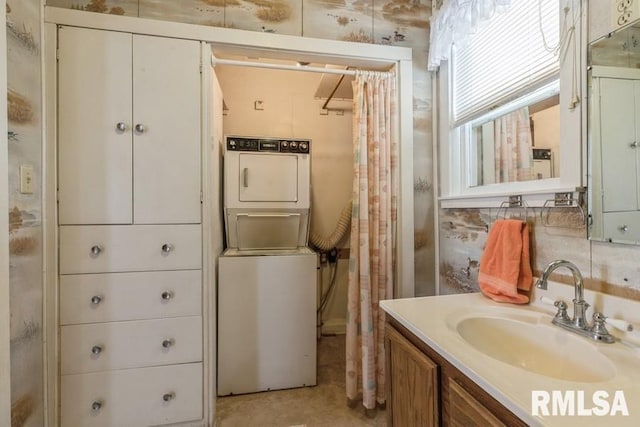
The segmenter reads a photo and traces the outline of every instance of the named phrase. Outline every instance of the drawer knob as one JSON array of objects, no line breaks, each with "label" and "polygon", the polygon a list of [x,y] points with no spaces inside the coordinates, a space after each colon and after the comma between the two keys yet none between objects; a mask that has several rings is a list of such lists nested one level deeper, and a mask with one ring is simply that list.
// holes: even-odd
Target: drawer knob
[{"label": "drawer knob", "polygon": [[103,250],[102,246],[100,245],[95,245],[91,247],[91,255],[94,257],[98,257],[96,256],[100,255]]},{"label": "drawer knob", "polygon": [[162,347],[166,349],[168,349],[174,345],[174,340],[172,339],[166,339],[162,341]]},{"label": "drawer knob", "polygon": [[99,400],[95,400],[97,401],[93,401],[91,407],[94,412],[100,411],[103,405],[103,402]]},{"label": "drawer knob", "polygon": [[169,301],[174,297],[173,292],[169,291],[164,291],[163,293],[162,291],[161,297],[163,301]]},{"label": "drawer knob", "polygon": [[135,127],[135,131],[140,134],[144,133],[146,129],[144,125],[142,124],[136,124]]},{"label": "drawer knob", "polygon": [[162,252],[166,254],[170,253],[174,248],[172,244],[166,243],[162,245]]},{"label": "drawer knob", "polygon": [[627,225],[623,225],[619,227],[620,231],[624,233],[628,231],[629,229],[629,227]]},{"label": "drawer knob", "polygon": [[123,122],[118,122],[116,125],[116,130],[120,132],[124,132],[126,129],[126,124]]},{"label": "drawer knob", "polygon": [[98,345],[96,345],[92,347],[91,351],[94,355],[98,355],[103,351],[102,346]]},{"label": "drawer knob", "polygon": [[168,402],[174,399],[175,397],[175,393],[173,392],[169,392],[171,393],[165,393],[162,397],[163,401]]},{"label": "drawer knob", "polygon": [[103,298],[103,297],[98,295],[94,295],[91,299],[91,303],[94,305],[96,305],[100,304]]}]

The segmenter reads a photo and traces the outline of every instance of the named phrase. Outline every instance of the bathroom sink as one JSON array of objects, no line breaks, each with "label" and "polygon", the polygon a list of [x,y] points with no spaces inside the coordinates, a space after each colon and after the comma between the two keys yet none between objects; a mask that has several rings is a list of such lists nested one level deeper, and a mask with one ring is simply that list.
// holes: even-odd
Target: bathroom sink
[{"label": "bathroom sink", "polygon": [[534,318],[514,318],[480,315],[461,318],[454,327],[464,340],[478,351],[507,364],[544,376],[562,380],[589,383],[607,381],[615,376],[617,370],[611,360],[598,351],[598,347],[581,338],[554,326],[541,323]]}]

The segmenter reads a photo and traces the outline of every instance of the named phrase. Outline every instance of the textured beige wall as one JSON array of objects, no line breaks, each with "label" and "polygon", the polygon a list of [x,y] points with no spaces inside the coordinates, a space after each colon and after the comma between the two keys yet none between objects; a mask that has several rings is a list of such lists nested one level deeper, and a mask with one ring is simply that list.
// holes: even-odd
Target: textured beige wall
[{"label": "textured beige wall", "polygon": [[[42,130],[41,101],[42,88],[40,70],[41,49],[40,42],[40,12],[41,2],[37,0],[8,0],[7,5],[7,46],[8,126],[9,135],[8,142],[9,247],[10,317],[11,397],[12,419],[24,426],[43,426],[42,304],[42,223],[41,182]],[[19,170],[22,165],[30,165],[34,169],[35,190],[33,194],[20,194]]]}]

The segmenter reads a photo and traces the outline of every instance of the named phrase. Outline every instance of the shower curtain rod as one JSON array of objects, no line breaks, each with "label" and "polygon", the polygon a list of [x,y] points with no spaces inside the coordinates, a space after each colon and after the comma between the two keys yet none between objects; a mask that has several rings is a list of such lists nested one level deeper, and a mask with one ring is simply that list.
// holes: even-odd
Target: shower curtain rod
[{"label": "shower curtain rod", "polygon": [[311,72],[331,74],[336,74],[353,76],[356,75],[356,70],[335,69],[318,67],[298,66],[279,64],[274,64],[258,62],[245,61],[225,59],[219,59],[212,55],[211,60],[212,66],[218,65],[245,66],[250,67],[274,69]]}]

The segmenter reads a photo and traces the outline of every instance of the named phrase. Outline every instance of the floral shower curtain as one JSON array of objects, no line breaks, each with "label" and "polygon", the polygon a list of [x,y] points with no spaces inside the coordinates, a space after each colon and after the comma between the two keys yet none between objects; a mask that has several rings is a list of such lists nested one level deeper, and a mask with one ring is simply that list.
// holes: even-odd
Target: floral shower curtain
[{"label": "floral shower curtain", "polygon": [[530,180],[533,172],[532,141],[528,107],[525,107],[498,118],[494,121],[495,179],[495,183],[500,183]]},{"label": "floral shower curtain", "polygon": [[392,298],[394,285],[398,168],[396,78],[394,73],[358,72],[353,83],[353,107],[354,173],[349,269],[346,344],[346,391],[349,404],[353,407],[361,394],[365,408],[372,409],[385,403],[384,313],[378,306],[379,300]]}]

